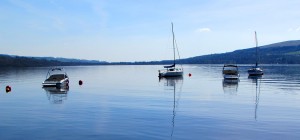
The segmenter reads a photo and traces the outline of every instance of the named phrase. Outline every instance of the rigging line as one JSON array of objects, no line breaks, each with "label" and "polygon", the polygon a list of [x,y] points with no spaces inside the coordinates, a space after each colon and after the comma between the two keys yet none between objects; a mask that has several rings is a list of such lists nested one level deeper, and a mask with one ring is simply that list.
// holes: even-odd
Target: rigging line
[{"label": "rigging line", "polygon": [[[175,63],[175,59],[176,61],[175,54],[175,48],[176,46],[177,53],[180,61],[180,56],[178,47],[177,42],[176,40],[174,31],[173,26],[173,22],[171,22],[172,28],[173,44],[173,48],[174,56],[174,65]],[[182,69],[183,69],[182,64],[180,64]]]},{"label": "rigging line", "polygon": [[259,61],[260,63],[260,58],[258,52],[259,54],[258,49],[259,49],[258,44],[257,36],[257,32],[255,30],[255,36],[256,50],[256,66],[257,68]]},{"label": "rigging line", "polygon": [[177,53],[180,61],[180,56],[178,47],[176,39],[175,40],[175,46],[177,50]]},{"label": "rigging line", "polygon": [[[178,47],[176,39],[174,39],[175,43],[175,46],[177,50],[177,52],[179,59],[177,60],[181,60],[181,57],[180,56]],[[182,64],[181,62],[180,64],[182,69],[183,69]],[[175,36],[174,35],[174,37],[175,37]]]},{"label": "rigging line", "polygon": [[173,22],[171,22],[172,28],[173,42],[172,40],[173,44],[173,52],[174,62],[173,62],[175,66],[175,58],[176,60],[175,55],[175,36],[173,28]]}]

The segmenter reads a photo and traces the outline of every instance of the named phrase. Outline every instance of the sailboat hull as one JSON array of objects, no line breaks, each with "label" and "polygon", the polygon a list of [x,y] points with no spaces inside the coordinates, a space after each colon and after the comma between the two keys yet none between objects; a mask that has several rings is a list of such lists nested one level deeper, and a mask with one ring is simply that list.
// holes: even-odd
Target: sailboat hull
[{"label": "sailboat hull", "polygon": [[253,69],[249,69],[248,72],[249,76],[258,76],[263,75],[263,70],[259,68],[251,68]]},{"label": "sailboat hull", "polygon": [[182,70],[170,71],[166,70],[164,71],[160,71],[159,73],[159,77],[178,77],[183,76],[183,71]]}]

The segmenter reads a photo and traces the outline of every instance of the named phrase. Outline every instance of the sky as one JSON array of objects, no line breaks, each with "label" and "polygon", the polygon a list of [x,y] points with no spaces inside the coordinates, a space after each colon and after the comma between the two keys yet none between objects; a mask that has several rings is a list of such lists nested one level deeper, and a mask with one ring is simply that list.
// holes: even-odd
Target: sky
[{"label": "sky", "polygon": [[250,48],[255,46],[254,31],[257,31],[258,45],[266,45],[283,41],[294,40],[300,40],[300,19],[299,0],[0,0],[0,54],[5,54],[25,56],[43,56],[73,58],[114,62],[152,61],[172,59],[172,41],[171,22],[174,22],[174,29],[176,40],[181,58],[185,58],[209,54],[222,53],[229,52],[240,49]]}]

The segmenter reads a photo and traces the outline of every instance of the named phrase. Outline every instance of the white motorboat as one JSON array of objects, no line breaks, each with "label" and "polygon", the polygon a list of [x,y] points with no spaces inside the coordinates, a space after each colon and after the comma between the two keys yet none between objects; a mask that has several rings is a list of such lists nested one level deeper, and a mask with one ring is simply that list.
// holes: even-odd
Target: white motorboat
[{"label": "white motorboat", "polygon": [[69,79],[67,73],[65,72],[63,68],[52,68],[50,69],[49,69],[47,74],[46,76],[46,80],[42,83],[43,87],[55,87],[59,88],[68,86],[69,82]]},{"label": "white motorboat", "polygon": [[[174,58],[173,56],[174,60],[173,58],[173,64],[169,66],[164,66],[165,69],[157,71],[159,72],[159,77],[179,77],[183,75],[183,70],[182,66],[180,67],[176,67],[176,62],[175,47],[176,42],[175,41],[175,37],[173,29],[173,23],[171,23],[172,27],[173,43],[173,54]],[[176,46],[178,55],[179,59],[180,59],[179,53],[178,51],[177,44]]]},{"label": "white motorboat", "polygon": [[255,30],[255,34],[256,46],[256,62],[255,66],[249,69],[248,72],[249,76],[259,76],[263,75],[263,71],[258,65],[258,48],[257,35]]},{"label": "white motorboat", "polygon": [[225,64],[223,67],[223,73],[222,71],[224,79],[238,79],[239,77],[239,75],[238,66],[233,64]]}]

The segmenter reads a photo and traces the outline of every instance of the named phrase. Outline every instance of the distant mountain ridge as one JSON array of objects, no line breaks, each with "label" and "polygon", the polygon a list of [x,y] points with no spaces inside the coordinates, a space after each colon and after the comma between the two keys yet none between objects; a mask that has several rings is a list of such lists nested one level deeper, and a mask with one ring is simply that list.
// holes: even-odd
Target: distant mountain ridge
[{"label": "distant mountain ridge", "polygon": [[[0,54],[0,67],[30,67],[53,66],[64,66],[87,65],[150,65],[165,64],[169,64],[173,63],[173,60],[152,61],[136,62],[110,62],[94,60],[87,60],[68,58],[42,57],[30,57],[20,56],[14,55]],[[259,63],[264,64],[300,64],[300,40],[292,40],[261,46],[259,48]],[[186,64],[224,64],[228,63],[245,64],[255,64],[256,58],[256,47],[251,48],[243,49],[225,53],[213,54],[198,56],[177,60],[176,59],[177,63]]]},{"label": "distant mountain ridge", "polygon": [[108,63],[104,61],[90,60],[74,59],[64,58],[45,57],[30,57],[20,56],[14,55],[0,54],[0,67],[33,67],[52,66],[65,66],[84,65],[101,65],[106,64]]},{"label": "distant mountain ridge", "polygon": [[[259,62],[265,64],[300,64],[300,40],[294,40],[290,41],[287,41],[261,46],[258,49]],[[226,63],[247,64],[254,64],[256,60],[256,49],[254,46],[253,48],[243,49],[225,53],[215,54],[206,55],[193,57],[180,60],[179,62],[187,64],[222,64]]]},{"label": "distant mountain ridge", "polygon": [[261,48],[265,48],[278,47],[293,46],[299,46],[300,44],[300,40],[293,40],[289,41],[286,41],[272,44],[263,46],[259,47]]},{"label": "distant mountain ridge", "polygon": [[82,63],[96,63],[94,64],[103,63],[107,63],[104,61],[92,60],[78,59],[70,58],[54,57],[35,57],[33,58],[40,59],[45,59],[51,61],[51,60],[54,61],[67,62]]}]

